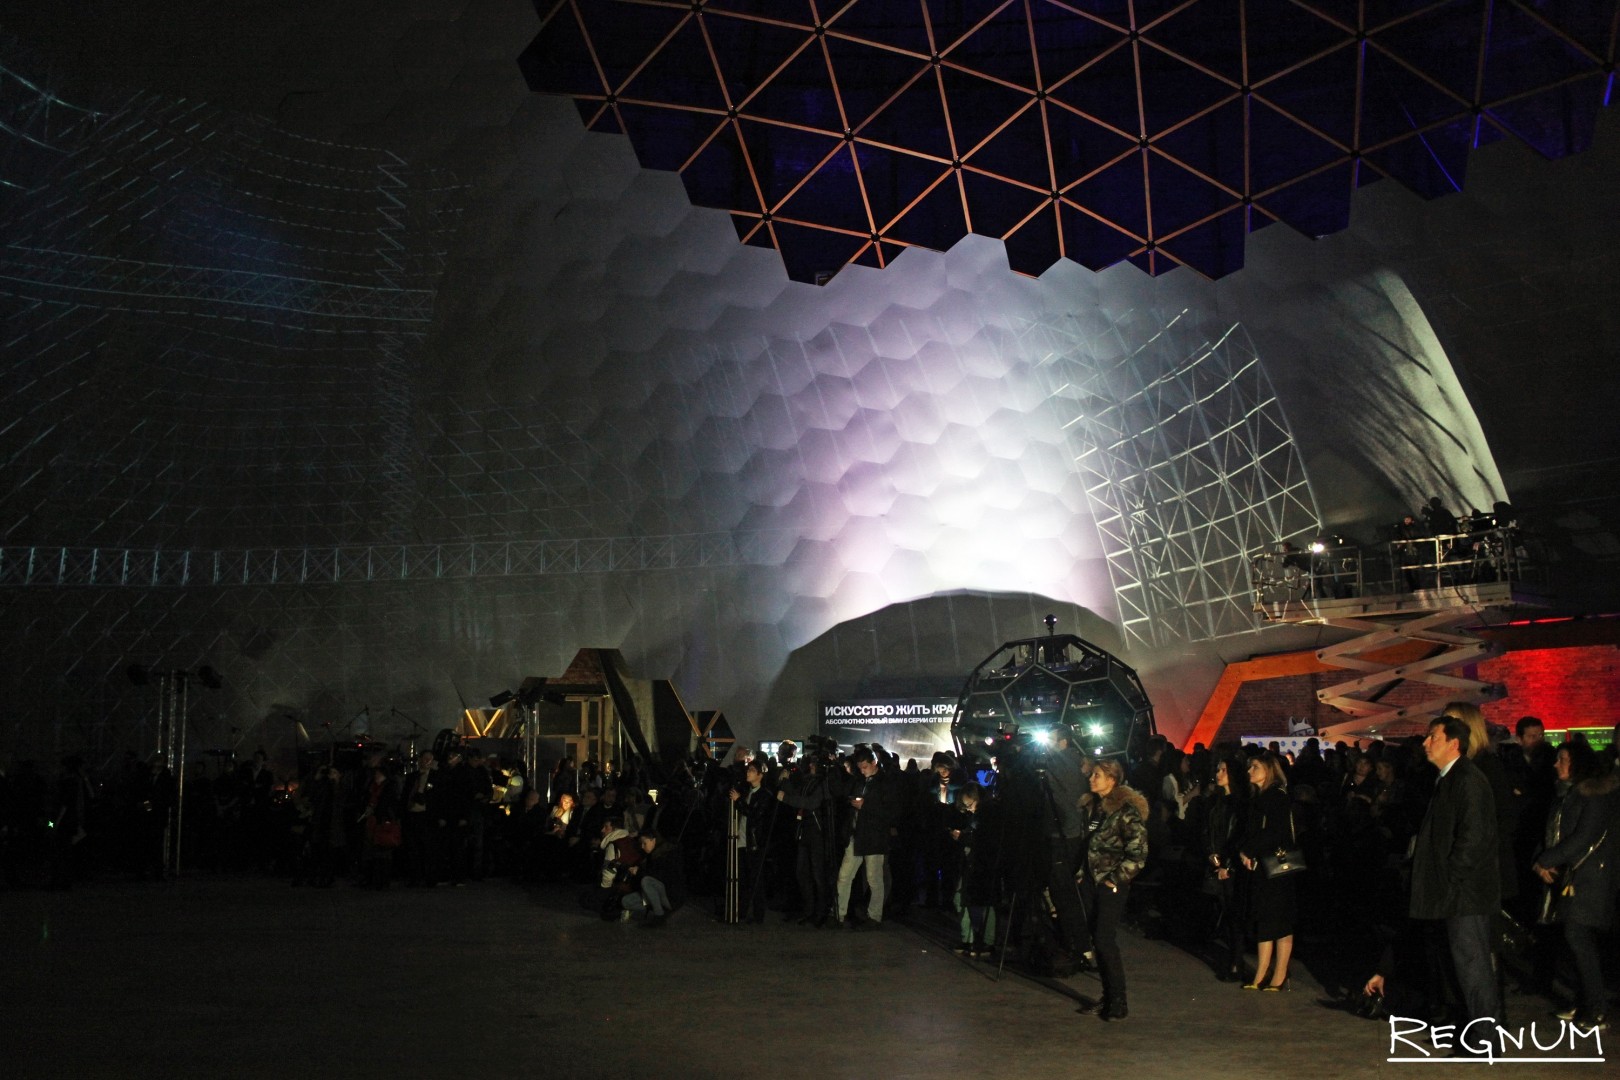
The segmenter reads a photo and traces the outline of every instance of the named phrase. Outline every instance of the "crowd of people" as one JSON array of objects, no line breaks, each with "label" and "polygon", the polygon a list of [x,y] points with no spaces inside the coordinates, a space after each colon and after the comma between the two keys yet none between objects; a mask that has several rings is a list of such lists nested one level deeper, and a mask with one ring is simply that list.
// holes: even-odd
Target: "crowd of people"
[{"label": "crowd of people", "polygon": [[1299,956],[1381,957],[1351,983],[1407,1016],[1500,1015],[1504,979],[1551,998],[1578,1024],[1603,1025],[1607,1003],[1603,957],[1612,954],[1620,791],[1613,746],[1599,753],[1577,737],[1552,747],[1540,721],[1526,716],[1509,739],[1495,741],[1476,707],[1454,704],[1423,738],[1321,746],[1313,738],[1296,754],[1252,744],[1178,750],[1157,736],[1130,758],[1087,759],[1057,730],[1044,737],[1010,736],[961,755],[941,751],[925,767],[869,745],[846,749],[818,736],[763,757],[738,746],[720,762],[701,752],[663,773],[656,793],[646,772],[561,762],[531,779],[518,764],[455,745],[408,762],[379,752],[317,767],[297,784],[278,779],[264,758],[187,767],[183,792],[161,763],[128,759],[109,776],[96,777],[74,756],[50,779],[29,765],[0,774],[0,866],[8,882],[66,886],[87,873],[156,879],[177,853],[192,872],[260,871],[306,887],[454,887],[496,875],[527,886],[567,882],[596,915],[658,927],[698,896],[712,902],[714,915],[757,924],[774,915],[807,926],[871,931],[912,914],[957,936],[956,952],[972,961],[1007,951],[1028,969],[1055,975],[1095,969],[1104,992],[1092,1008],[1108,1021],[1128,1017],[1127,981],[1118,935],[1126,922],[1206,958],[1213,977],[1259,994],[1287,992]]}]

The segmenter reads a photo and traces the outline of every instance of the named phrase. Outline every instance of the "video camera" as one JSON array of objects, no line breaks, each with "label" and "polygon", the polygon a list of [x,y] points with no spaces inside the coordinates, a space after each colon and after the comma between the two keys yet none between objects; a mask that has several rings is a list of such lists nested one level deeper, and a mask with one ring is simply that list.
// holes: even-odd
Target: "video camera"
[{"label": "video camera", "polygon": [[826,767],[836,763],[841,753],[838,742],[830,736],[816,734],[807,736],[803,743],[804,750],[797,764],[806,765],[813,760]]}]

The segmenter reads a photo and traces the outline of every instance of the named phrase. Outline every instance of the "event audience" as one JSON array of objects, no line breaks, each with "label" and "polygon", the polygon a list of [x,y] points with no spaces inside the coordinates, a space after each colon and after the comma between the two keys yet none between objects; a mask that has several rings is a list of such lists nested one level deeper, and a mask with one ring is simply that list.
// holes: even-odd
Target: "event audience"
[{"label": "event audience", "polygon": [[[736,921],[761,923],[771,911],[807,927],[879,929],[900,918],[947,933],[968,961],[1000,951],[1031,969],[1064,976],[1087,966],[1093,948],[1103,982],[1102,1015],[1118,1020],[1127,1012],[1119,926],[1171,941],[1207,959],[1214,977],[1260,991],[1287,989],[1291,965],[1303,963],[1323,985],[1350,993],[1369,985],[1429,1017],[1458,1016],[1490,999],[1488,969],[1585,1027],[1605,1024],[1620,837],[1620,777],[1612,748],[1595,751],[1578,735],[1549,738],[1542,718],[1523,717],[1511,733],[1490,727],[1474,705],[1450,705],[1428,735],[1340,744],[1194,746],[1184,753],[1155,736],[1124,761],[1089,761],[1061,739],[1047,746],[1016,738],[908,764],[880,747],[841,748],[818,736],[769,758],[741,749],[720,761],[703,751],[660,772],[634,760],[622,772],[592,761],[541,763],[531,784],[521,764],[453,746],[408,762],[383,753],[311,764],[301,777],[280,775],[261,751],[239,766],[224,758],[188,762],[176,777],[166,762],[129,755],[96,769],[72,754],[53,773],[32,762],[0,763],[0,878],[8,888],[69,885],[111,877],[161,878],[176,856],[189,874],[268,873],[295,884],[386,889],[396,878],[421,889],[502,877],[525,887],[570,885],[597,914],[658,926],[700,896],[724,915],[729,843],[737,843]],[[1458,908],[1444,894],[1459,872],[1445,858],[1488,835],[1491,872],[1472,877],[1470,902]],[[1047,814],[1026,780],[1038,773],[1065,804]],[[1303,857],[1303,872],[1267,873],[1281,852]],[[1077,928],[1049,914],[1069,915],[1069,884],[1086,917]],[[1436,781],[1441,771],[1468,779],[1466,800]]]}]

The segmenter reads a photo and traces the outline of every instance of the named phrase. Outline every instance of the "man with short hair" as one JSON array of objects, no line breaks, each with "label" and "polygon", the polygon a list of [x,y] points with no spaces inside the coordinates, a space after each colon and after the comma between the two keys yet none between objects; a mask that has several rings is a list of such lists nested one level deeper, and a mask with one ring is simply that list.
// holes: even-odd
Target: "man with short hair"
[{"label": "man with short hair", "polygon": [[1490,921],[1500,906],[1496,813],[1490,784],[1484,773],[1468,759],[1469,729],[1459,718],[1443,716],[1432,721],[1423,744],[1427,759],[1441,772],[1414,848],[1410,913],[1412,918],[1444,921],[1452,961],[1468,1012],[1462,1023],[1477,1019],[1501,1017],[1501,1004],[1492,963]]},{"label": "man with short hair", "polygon": [[750,760],[745,769],[745,784],[728,792],[738,814],[739,836],[738,846],[741,893],[739,916],[741,922],[763,923],[765,918],[765,900],[768,889],[765,874],[765,866],[772,838],[771,827],[774,820],[774,797],[765,785],[766,762]]},{"label": "man with short hair", "polygon": [[1077,886],[1076,877],[1084,868],[1087,822],[1080,809],[1080,799],[1088,792],[1089,776],[1086,760],[1073,745],[1068,728],[1058,727],[1053,732],[1051,748],[1042,759],[1046,783],[1043,795],[1049,799],[1040,816],[1045,823],[1048,851],[1046,889],[1055,909],[1065,946],[1076,961],[1088,962],[1093,950],[1086,908]]},{"label": "man with short hair", "polygon": [[437,826],[432,815],[439,799],[435,790],[439,782],[434,754],[425,750],[417,760],[416,767],[406,779],[402,801],[405,811],[402,828],[406,862],[406,882],[408,886],[433,886],[438,881],[433,839]]},{"label": "man with short hair", "polygon": [[870,750],[861,749],[851,757],[855,772],[847,775],[839,789],[850,809],[847,826],[847,837],[837,877],[836,894],[836,915],[839,921],[847,919],[851,894],[856,876],[864,871],[870,895],[867,911],[868,918],[863,922],[850,921],[850,929],[877,929],[882,923],[886,892],[884,879],[886,860],[898,820],[899,794],[896,784],[879,770],[876,758]]},{"label": "man with short hair", "polygon": [[1525,919],[1531,918],[1542,891],[1539,879],[1529,869],[1535,855],[1543,846],[1545,825],[1555,797],[1554,749],[1547,741],[1543,722],[1534,715],[1519,718],[1515,728],[1517,743],[1502,746],[1500,754],[1510,799],[1508,813],[1503,816],[1502,826],[1510,830],[1507,838],[1512,848],[1514,866],[1517,872],[1517,890],[1511,910]]}]

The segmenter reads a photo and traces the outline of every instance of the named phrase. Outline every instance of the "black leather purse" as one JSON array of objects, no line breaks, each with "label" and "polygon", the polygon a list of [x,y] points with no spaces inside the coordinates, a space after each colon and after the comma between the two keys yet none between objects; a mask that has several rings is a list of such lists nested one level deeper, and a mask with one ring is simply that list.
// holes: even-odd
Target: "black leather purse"
[{"label": "black leather purse", "polygon": [[1286,847],[1280,847],[1275,854],[1264,854],[1259,861],[1267,878],[1277,878],[1309,869],[1303,851],[1298,844],[1291,807],[1289,811],[1290,835],[1290,844]]}]

